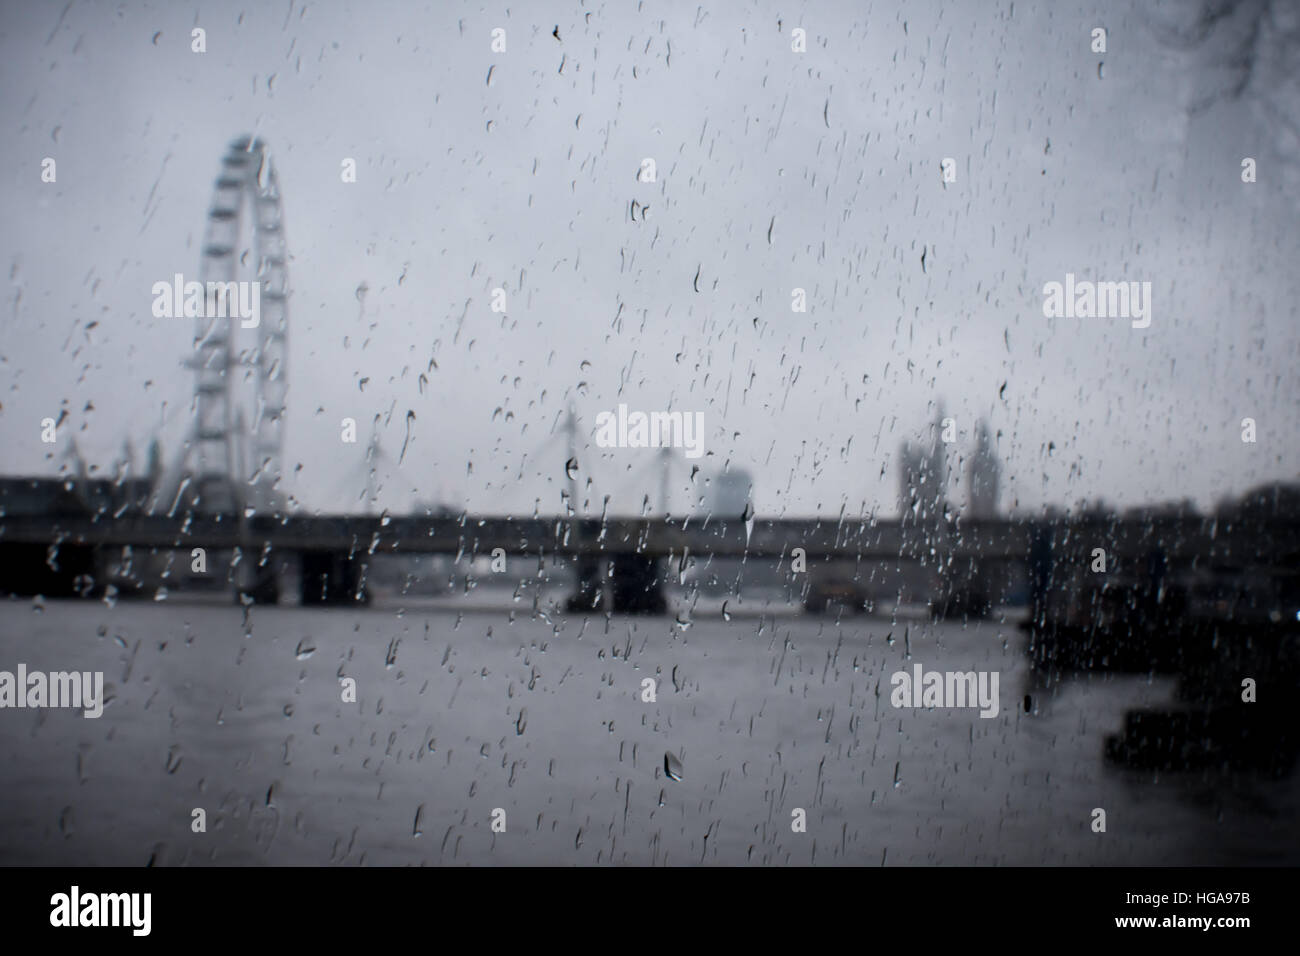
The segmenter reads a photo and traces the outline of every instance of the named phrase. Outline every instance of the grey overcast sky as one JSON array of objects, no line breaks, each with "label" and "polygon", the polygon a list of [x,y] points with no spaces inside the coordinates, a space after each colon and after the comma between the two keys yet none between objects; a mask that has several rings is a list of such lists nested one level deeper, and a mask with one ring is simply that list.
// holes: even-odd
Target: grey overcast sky
[{"label": "grey overcast sky", "polygon": [[[40,419],[68,410],[64,426],[88,460],[108,470],[128,437],[140,455],[154,432],[175,457],[190,423],[192,320],[153,318],[151,285],[178,272],[197,279],[206,210],[226,143],[249,131],[269,143],[282,187],[292,289],[285,491],[306,509],[350,508],[365,485],[365,446],[379,414],[381,508],[439,499],[481,512],[560,512],[566,458],[556,425],[572,400],[585,432],[579,473],[615,513],[635,513],[660,487],[654,450],[596,448],[595,415],[615,407],[704,413],[706,458],[673,465],[672,509],[685,510],[724,466],[752,471],[759,514],[895,513],[899,444],[923,436],[942,399],[966,451],[981,416],[999,433],[1003,509],[1100,498],[1120,504],[1188,497],[1207,507],[1221,494],[1300,474],[1300,295],[1296,50],[1297,5],[1248,3],[1200,43],[1178,44],[1199,12],[1197,3],[557,3],[71,3],[4,3],[0,23],[4,300],[0,322],[0,427],[5,472],[54,474],[59,452],[40,442]],[[1154,301],[1149,329],[1118,318],[1044,319],[1042,286],[1069,273],[1096,280],[1151,281]],[[1262,24],[1247,88],[1233,97],[1232,45],[1257,13]],[[358,444],[340,442],[344,416],[359,421]],[[1258,183],[1241,182],[1242,157],[1258,160]],[[643,158],[656,160],[657,182],[636,181]],[[1241,442],[1242,418],[1257,419],[1258,443]],[[807,289],[808,312],[791,312],[791,289]],[[1092,28],[1107,29],[1107,53],[1091,52]],[[506,314],[490,311],[491,289],[506,288]],[[807,30],[807,53],[791,52],[793,28]],[[57,182],[41,182],[43,158],[57,160]],[[192,28],[206,30],[206,53],[191,52]],[[955,158],[957,182],[942,182],[942,158]],[[341,182],[341,162],[356,159],[357,182]],[[496,27],[506,30],[506,52],[490,49]]]}]

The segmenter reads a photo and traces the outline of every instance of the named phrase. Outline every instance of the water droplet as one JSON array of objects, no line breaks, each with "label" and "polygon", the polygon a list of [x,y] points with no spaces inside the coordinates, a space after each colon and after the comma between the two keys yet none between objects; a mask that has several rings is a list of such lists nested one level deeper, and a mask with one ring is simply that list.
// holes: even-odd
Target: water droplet
[{"label": "water droplet", "polygon": [[261,155],[257,175],[258,188],[264,191],[268,189],[271,183],[272,175],[270,158],[267,152],[263,151]]},{"label": "water droplet", "polygon": [[675,781],[680,781],[683,776],[683,768],[682,763],[676,756],[671,753],[665,753],[664,766],[665,774],[671,779]]}]

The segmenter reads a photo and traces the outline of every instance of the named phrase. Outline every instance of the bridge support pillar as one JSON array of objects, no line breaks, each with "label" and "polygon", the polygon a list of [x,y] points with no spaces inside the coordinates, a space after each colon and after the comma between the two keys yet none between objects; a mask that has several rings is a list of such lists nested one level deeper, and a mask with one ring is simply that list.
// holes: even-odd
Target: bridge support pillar
[{"label": "bridge support pillar", "polygon": [[574,593],[567,599],[566,605],[567,611],[581,613],[599,612],[603,610],[604,602],[602,571],[602,561],[598,558],[584,556],[576,559],[574,564],[576,577]]},{"label": "bridge support pillar", "polygon": [[1031,545],[1029,560],[1031,626],[1036,630],[1046,630],[1049,622],[1049,597],[1052,586],[1053,574],[1053,545],[1051,531],[1042,530],[1036,534]]},{"label": "bridge support pillar", "polygon": [[51,560],[49,547],[42,544],[6,543],[0,545],[0,566],[6,570],[0,581],[0,592],[24,596],[69,597],[88,594],[93,589],[103,590],[103,583],[98,573],[99,565],[94,547],[61,543]]},{"label": "bridge support pillar", "polygon": [[1056,617],[1051,598],[1054,585],[1054,567],[1055,561],[1052,530],[1040,529],[1035,535],[1031,543],[1027,562],[1030,592],[1030,615],[1021,625],[1029,634],[1027,651],[1032,667],[1049,668],[1060,661],[1063,650]]},{"label": "bridge support pillar", "polygon": [[935,618],[986,618],[990,612],[992,600],[992,583],[990,575],[977,559],[971,558],[952,565],[940,574],[939,588],[932,602],[932,610]]},{"label": "bridge support pillar", "polygon": [[659,560],[638,555],[619,555],[611,559],[612,609],[617,613],[662,614],[667,611],[667,603],[663,591],[663,579]]},{"label": "bridge support pillar", "polygon": [[301,604],[307,605],[368,604],[370,597],[364,582],[366,565],[360,558],[345,551],[303,551],[301,557],[302,564],[301,583]]},{"label": "bridge support pillar", "polygon": [[280,582],[281,578],[279,561],[269,560],[264,563],[256,561],[251,563],[245,562],[240,565],[235,592],[236,601],[242,603],[246,598],[256,604],[274,605],[278,603],[281,592]]}]

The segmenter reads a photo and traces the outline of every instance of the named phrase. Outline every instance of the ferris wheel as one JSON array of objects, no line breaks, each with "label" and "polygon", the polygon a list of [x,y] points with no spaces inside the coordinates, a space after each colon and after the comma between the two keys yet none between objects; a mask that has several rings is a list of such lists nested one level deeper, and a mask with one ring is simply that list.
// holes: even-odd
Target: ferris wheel
[{"label": "ferris wheel", "polygon": [[[229,513],[245,508],[274,509],[279,506],[287,387],[287,252],[278,182],[267,147],[262,140],[245,135],[232,141],[222,159],[206,221],[200,275],[209,307],[196,319],[194,355],[188,364],[195,370],[194,425],[188,454],[193,456],[195,504],[203,511]],[[257,282],[261,316],[255,328],[244,329],[215,306],[214,285],[240,281]]]}]

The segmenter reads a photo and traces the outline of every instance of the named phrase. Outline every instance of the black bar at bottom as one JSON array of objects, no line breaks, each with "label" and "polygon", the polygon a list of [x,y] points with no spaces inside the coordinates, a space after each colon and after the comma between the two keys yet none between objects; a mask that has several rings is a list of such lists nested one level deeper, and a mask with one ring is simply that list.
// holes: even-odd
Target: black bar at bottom
[{"label": "black bar at bottom", "polygon": [[[1031,946],[1084,939],[1132,940],[1138,945],[1199,939],[1232,945],[1260,933],[1270,939],[1295,926],[1294,869],[1088,868],[920,868],[759,870],[755,869],[573,869],[459,870],[327,868],[205,869],[0,869],[0,924],[7,940],[78,935],[77,942],[246,944],[378,944],[409,938],[492,946],[522,941],[603,939],[601,946],[652,942],[675,945],[718,939],[733,949],[750,938],[767,948],[785,939],[804,946],[826,944],[845,933],[865,946],[892,938],[925,947],[937,943]],[[116,922],[120,925],[71,926],[75,886],[78,924]]]}]

